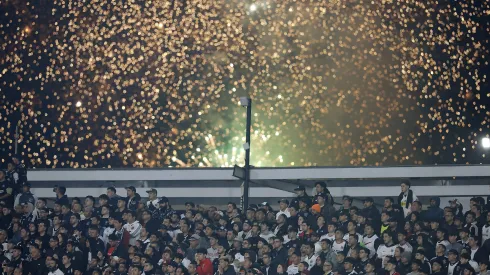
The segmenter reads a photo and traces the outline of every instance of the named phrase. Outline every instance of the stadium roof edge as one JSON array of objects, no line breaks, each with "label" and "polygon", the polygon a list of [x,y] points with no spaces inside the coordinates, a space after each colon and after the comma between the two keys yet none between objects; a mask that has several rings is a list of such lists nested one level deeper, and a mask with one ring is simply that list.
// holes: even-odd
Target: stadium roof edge
[{"label": "stadium roof edge", "polygon": [[[282,168],[252,168],[251,173],[251,180],[279,180],[316,179],[320,180],[331,179],[377,179],[400,178],[442,178],[465,177],[490,177],[490,165],[443,165],[439,166],[406,166],[384,167],[304,167]],[[188,181],[213,181],[238,180],[232,175],[233,168],[172,168],[168,169],[33,169],[29,170],[29,181],[34,182],[44,182],[49,181],[53,182],[64,181],[147,181],[157,180]]]}]

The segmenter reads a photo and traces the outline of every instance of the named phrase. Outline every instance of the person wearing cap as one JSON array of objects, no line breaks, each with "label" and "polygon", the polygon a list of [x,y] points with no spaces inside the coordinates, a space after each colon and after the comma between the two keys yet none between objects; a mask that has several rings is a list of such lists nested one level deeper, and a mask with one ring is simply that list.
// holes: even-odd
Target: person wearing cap
[{"label": "person wearing cap", "polygon": [[430,199],[430,203],[427,209],[423,213],[423,215],[424,219],[429,220],[442,219],[444,216],[444,210],[440,208],[440,198],[438,197],[431,197]]},{"label": "person wearing cap", "polygon": [[[272,208],[268,202],[263,202],[259,204],[259,209],[257,210],[263,210],[264,212],[264,214],[266,214],[271,211],[272,211]],[[259,211],[256,211],[256,215],[257,213]]]},{"label": "person wearing cap", "polygon": [[22,186],[22,192],[18,194],[15,198],[14,204],[14,208],[18,206],[18,205],[25,204],[29,203],[35,206],[38,199],[30,190],[31,186],[32,185],[28,182],[24,182]]},{"label": "person wearing cap", "polygon": [[300,199],[302,199],[307,200],[307,204],[310,205],[311,205],[311,199],[306,192],[305,187],[301,185],[298,185],[294,190],[295,194],[296,192],[297,197],[294,198],[291,202],[289,206],[292,207],[296,207],[294,208],[299,209],[299,203]]},{"label": "person wearing cap", "polygon": [[366,219],[368,221],[374,225],[375,226],[377,226],[380,222],[380,216],[381,218],[380,212],[374,204],[374,200],[372,198],[368,197],[363,200],[363,209],[360,211],[362,214]]},{"label": "person wearing cap", "polygon": [[242,225],[242,231],[239,232],[237,236],[241,239],[243,240],[252,237],[252,222],[248,220],[244,220],[243,224]]},{"label": "person wearing cap", "polygon": [[398,203],[402,208],[404,212],[404,215],[406,218],[411,211],[411,204],[419,199],[417,197],[410,188],[411,184],[409,180],[402,180],[401,185],[401,192],[398,197]]},{"label": "person wearing cap", "polygon": [[[195,254],[196,254],[199,247],[201,237],[197,234],[193,234],[188,238],[189,246],[187,249],[185,254],[187,259],[190,261],[194,261],[195,259]],[[179,242],[180,243],[184,241]]]},{"label": "person wearing cap", "polygon": [[14,184],[20,186],[27,182],[27,170],[25,166],[22,162],[21,158],[19,155],[15,155],[12,157],[12,161],[14,165],[14,167],[12,173],[12,177],[14,180]]},{"label": "person wearing cap", "polygon": [[29,223],[33,222],[34,218],[32,212],[34,208],[33,204],[29,203],[22,203],[21,206],[22,211],[22,215],[20,219],[20,222],[23,228],[28,228],[29,224]]},{"label": "person wearing cap", "polygon": [[431,260],[431,274],[434,275],[446,275],[447,273],[445,266],[445,263],[440,259],[433,259],[435,260]]},{"label": "person wearing cap", "polygon": [[170,217],[175,211],[173,210],[171,206],[168,198],[164,196],[161,196],[158,201],[159,205],[157,210],[153,211],[152,215],[152,219],[153,218],[157,220],[161,223],[166,217]]},{"label": "person wearing cap", "polygon": [[289,202],[287,199],[282,199],[278,201],[279,205],[279,210],[276,214],[276,221],[282,213],[283,214],[288,218],[291,216],[288,208]]},{"label": "person wearing cap", "polygon": [[147,208],[152,212],[158,209],[159,207],[159,200],[157,196],[157,190],[153,188],[146,191],[148,195],[148,200],[146,203]]},{"label": "person wearing cap", "polygon": [[140,196],[136,194],[136,189],[134,186],[130,186],[125,188],[127,192],[126,203],[126,208],[133,211],[136,211],[137,209],[138,204],[140,200]]},{"label": "person wearing cap", "polygon": [[331,220],[332,217],[335,216],[336,210],[334,206],[326,203],[328,199],[324,194],[319,194],[315,196],[315,200],[316,202],[320,207],[320,212],[319,210],[320,215],[324,216],[326,220]]},{"label": "person wearing cap", "polygon": [[196,253],[195,258],[197,265],[198,263],[197,269],[197,273],[200,275],[213,275],[213,265],[209,258],[207,258],[207,250],[204,248],[199,248]]}]

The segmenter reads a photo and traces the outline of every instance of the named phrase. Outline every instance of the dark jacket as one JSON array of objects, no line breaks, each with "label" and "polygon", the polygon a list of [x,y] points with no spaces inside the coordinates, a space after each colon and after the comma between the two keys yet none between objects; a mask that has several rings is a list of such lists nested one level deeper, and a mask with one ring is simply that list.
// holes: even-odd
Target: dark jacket
[{"label": "dark jacket", "polygon": [[380,213],[376,206],[372,205],[373,206],[367,207],[362,209],[361,212],[367,219],[373,223],[378,224],[380,223]]},{"label": "dark jacket", "polygon": [[43,275],[48,274],[46,263],[44,258],[40,258],[36,260],[31,260],[30,262],[26,262],[25,265],[23,263],[24,274],[39,275]]},{"label": "dark jacket", "polygon": [[444,214],[444,210],[440,208],[440,198],[438,197],[433,197],[429,199],[432,200],[434,200],[436,202],[434,206],[429,206],[427,210],[423,213],[423,218],[427,221],[440,220],[442,219]]},{"label": "dark jacket", "polygon": [[281,247],[281,249],[277,250],[276,249],[272,250],[271,256],[272,260],[271,265],[272,267],[276,267],[276,269],[279,264],[285,265],[287,263],[288,259],[288,252],[285,247]]},{"label": "dark jacket", "polygon": [[222,275],[235,275],[236,273],[233,266],[229,265],[227,269],[225,270],[224,271]]}]

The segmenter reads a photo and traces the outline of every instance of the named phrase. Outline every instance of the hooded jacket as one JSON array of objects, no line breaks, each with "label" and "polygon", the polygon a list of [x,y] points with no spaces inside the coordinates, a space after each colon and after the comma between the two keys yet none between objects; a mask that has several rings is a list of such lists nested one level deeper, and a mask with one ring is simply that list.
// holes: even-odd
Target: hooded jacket
[{"label": "hooded jacket", "polygon": [[426,221],[429,221],[438,220],[442,219],[444,214],[444,210],[440,208],[440,198],[438,197],[433,197],[429,199],[435,201],[435,205],[433,206],[429,206],[427,210],[425,211],[423,216]]}]

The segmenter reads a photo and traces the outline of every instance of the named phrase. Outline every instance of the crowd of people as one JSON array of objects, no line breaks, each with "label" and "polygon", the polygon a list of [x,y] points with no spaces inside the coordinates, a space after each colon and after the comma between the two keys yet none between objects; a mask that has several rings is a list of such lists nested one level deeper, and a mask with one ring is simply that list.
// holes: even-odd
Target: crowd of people
[{"label": "crowd of people", "polygon": [[399,197],[385,197],[383,206],[377,207],[372,198],[364,198],[362,207],[353,206],[353,198],[344,195],[340,206],[335,204],[325,182],[316,182],[314,196],[309,196],[302,185],[295,189],[297,196],[290,201],[286,198],[276,202],[265,202],[240,210],[235,203],[229,203],[224,210],[213,206],[206,207],[186,201],[184,211],[174,211],[168,198],[153,189],[147,190],[148,198],[142,199],[134,186],[127,187],[124,196],[112,187],[98,197],[68,198],[69,190],[62,186],[55,186],[56,201],[50,209],[46,200],[31,193],[26,170],[17,156],[7,171],[0,172],[0,241],[3,247],[0,259],[3,274],[107,274],[224,275],[352,275],[360,274],[376,275],[489,275],[490,227],[490,198],[474,197],[466,210],[457,200],[451,201],[450,206],[440,209],[440,198],[432,198],[425,208],[410,188],[410,181],[402,181]]}]

